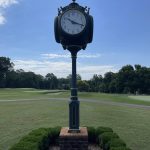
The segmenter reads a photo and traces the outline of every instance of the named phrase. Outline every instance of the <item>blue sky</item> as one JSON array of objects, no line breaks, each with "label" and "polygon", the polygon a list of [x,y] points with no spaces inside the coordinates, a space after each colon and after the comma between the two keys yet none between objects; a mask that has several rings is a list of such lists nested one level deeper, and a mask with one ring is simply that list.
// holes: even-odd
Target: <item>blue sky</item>
[{"label": "blue sky", "polygon": [[[78,66],[78,73],[82,75],[83,79],[87,79],[91,78],[93,74],[103,74],[108,71],[117,72],[123,65],[130,64],[132,65],[139,64],[149,67],[150,63],[150,0],[77,0],[78,3],[84,6],[87,6],[91,8],[91,13],[94,18],[94,36],[93,43],[89,44],[86,50],[79,51]],[[64,77],[71,73],[71,60],[68,51],[64,51],[61,46],[62,45],[56,43],[54,37],[54,19],[57,14],[57,8],[69,4],[71,0],[5,0],[0,0],[0,56],[5,56],[10,57],[15,64],[15,69],[23,68],[26,71],[32,71],[44,75],[49,72],[52,72],[59,77]]]}]

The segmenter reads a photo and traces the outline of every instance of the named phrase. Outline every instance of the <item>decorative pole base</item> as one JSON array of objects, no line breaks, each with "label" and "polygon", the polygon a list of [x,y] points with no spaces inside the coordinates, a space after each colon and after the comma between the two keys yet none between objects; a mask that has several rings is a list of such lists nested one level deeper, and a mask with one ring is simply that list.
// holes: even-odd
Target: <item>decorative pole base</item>
[{"label": "decorative pole base", "polygon": [[79,133],[80,132],[79,125],[79,106],[80,102],[77,100],[70,100],[69,103],[69,130],[70,134],[71,132],[75,133],[73,132]]},{"label": "decorative pole base", "polygon": [[60,150],[88,150],[88,135],[87,128],[85,127],[80,128],[80,133],[69,133],[69,128],[65,127],[67,128],[62,128],[60,134],[59,138]]}]

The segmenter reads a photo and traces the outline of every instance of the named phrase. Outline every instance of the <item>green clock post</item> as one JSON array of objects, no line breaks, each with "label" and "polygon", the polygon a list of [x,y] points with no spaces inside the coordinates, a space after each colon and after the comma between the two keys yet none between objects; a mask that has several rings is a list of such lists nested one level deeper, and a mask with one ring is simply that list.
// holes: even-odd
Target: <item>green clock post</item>
[{"label": "green clock post", "polygon": [[79,129],[79,104],[77,92],[77,86],[76,71],[76,63],[77,55],[77,51],[71,51],[72,61],[72,80],[71,95],[71,99],[69,103],[69,130],[70,132],[75,131],[73,132],[77,132],[81,131]]},{"label": "green clock post", "polygon": [[60,7],[58,10],[58,15],[55,19],[54,25],[55,35],[56,42],[62,44],[63,49],[66,50],[66,49],[70,51],[72,60],[72,72],[71,97],[69,103],[69,130],[66,132],[73,133],[79,133],[80,135],[81,130],[79,127],[80,122],[79,111],[79,104],[77,90],[76,68],[76,64],[77,54],[81,49],[85,50],[87,46],[87,44],[92,42],[93,36],[93,18],[89,13],[90,9],[86,7],[81,6],[73,0],[73,2],[68,5],[64,7]]}]

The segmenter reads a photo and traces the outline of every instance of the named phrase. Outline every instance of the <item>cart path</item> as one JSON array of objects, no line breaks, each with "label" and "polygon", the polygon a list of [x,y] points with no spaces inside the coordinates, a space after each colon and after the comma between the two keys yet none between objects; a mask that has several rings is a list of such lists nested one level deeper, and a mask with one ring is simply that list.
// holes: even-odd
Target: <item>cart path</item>
[{"label": "cart path", "polygon": [[[107,105],[120,106],[124,107],[124,106],[132,108],[139,108],[146,109],[150,109],[150,106],[145,105],[131,104],[127,103],[115,102],[104,100],[106,101],[102,100],[86,99],[80,99],[81,102],[84,102],[95,103]],[[45,100],[58,101],[68,101],[68,99],[66,98],[44,98],[40,97],[42,98],[27,99],[14,99],[10,100],[12,99],[6,100],[0,100],[0,102],[6,103],[7,102],[18,102],[33,101],[41,101]]]}]

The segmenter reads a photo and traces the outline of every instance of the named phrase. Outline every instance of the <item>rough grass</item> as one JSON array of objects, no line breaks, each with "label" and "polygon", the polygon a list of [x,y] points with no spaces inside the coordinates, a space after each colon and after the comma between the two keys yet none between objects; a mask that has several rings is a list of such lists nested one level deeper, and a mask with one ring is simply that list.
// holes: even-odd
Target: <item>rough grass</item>
[{"label": "rough grass", "polygon": [[[34,89],[0,89],[0,100],[5,100],[0,102],[0,150],[6,150],[12,145],[17,142],[23,136],[27,134],[32,130],[42,127],[64,126],[68,126],[68,102],[70,93],[65,91],[63,92],[57,91],[60,93],[56,95],[49,94],[53,91],[33,92],[24,92],[27,91],[37,91]],[[119,134],[119,135],[127,144],[130,147],[134,150],[150,150],[150,143],[149,145],[150,138],[150,109],[138,108],[133,108],[126,106],[119,106],[96,103],[81,102],[80,110],[81,116],[81,126],[105,126],[113,128],[113,130]],[[107,94],[85,93],[81,93],[78,95],[82,98],[96,99],[100,100],[113,101],[118,102],[126,100],[126,104],[129,100],[128,95],[117,95]],[[53,97],[66,98],[66,101],[54,101],[48,100],[49,97]],[[36,99],[36,98],[40,100],[36,101],[22,101],[22,99]],[[17,99],[21,101],[4,102],[11,99]],[[136,103],[136,100],[132,100],[128,103]],[[143,105],[146,103],[139,103]],[[146,105],[150,103],[147,102]]]}]

